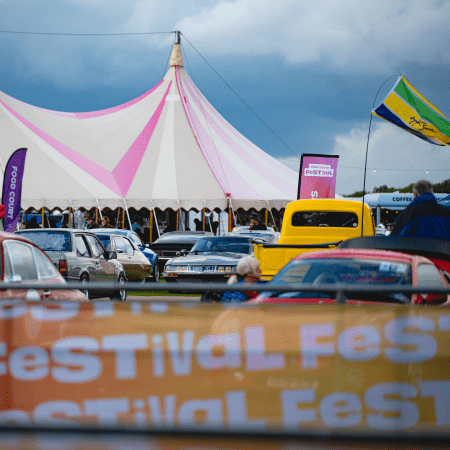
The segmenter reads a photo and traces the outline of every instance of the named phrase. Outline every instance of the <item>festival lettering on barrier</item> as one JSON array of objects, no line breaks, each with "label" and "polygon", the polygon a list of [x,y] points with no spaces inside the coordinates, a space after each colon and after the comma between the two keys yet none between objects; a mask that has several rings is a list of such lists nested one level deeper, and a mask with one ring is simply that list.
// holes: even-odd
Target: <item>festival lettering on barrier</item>
[{"label": "festival lettering on barrier", "polygon": [[368,307],[321,305],[280,308],[275,305],[260,307],[226,307],[219,305],[144,303],[115,304],[111,302],[45,304],[4,301],[0,304],[0,423],[28,424],[41,423],[72,425],[83,423],[106,425],[209,427],[224,429],[260,429],[282,428],[290,431],[312,428],[390,430],[420,428],[449,431],[450,423],[450,385],[449,362],[450,314],[444,309],[425,309],[384,305]]}]

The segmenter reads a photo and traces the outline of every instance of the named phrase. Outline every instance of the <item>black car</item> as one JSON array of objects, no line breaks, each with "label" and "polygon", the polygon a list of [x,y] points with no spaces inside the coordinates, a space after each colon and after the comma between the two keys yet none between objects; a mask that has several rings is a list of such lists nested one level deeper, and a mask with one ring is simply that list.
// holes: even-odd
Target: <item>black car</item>
[{"label": "black car", "polygon": [[183,255],[175,258],[168,261],[165,268],[164,275],[166,282],[215,282],[226,281],[229,277],[235,273],[235,269],[238,262],[242,257],[253,254],[254,249],[254,245],[251,238],[247,237],[233,236],[210,236],[201,238],[190,251]]},{"label": "black car", "polygon": [[175,257],[182,252],[189,252],[199,239],[206,236],[212,236],[212,232],[177,231],[173,232],[166,232],[150,245],[149,243],[149,248],[157,254],[159,258],[159,263],[160,273],[162,273],[168,260]]}]

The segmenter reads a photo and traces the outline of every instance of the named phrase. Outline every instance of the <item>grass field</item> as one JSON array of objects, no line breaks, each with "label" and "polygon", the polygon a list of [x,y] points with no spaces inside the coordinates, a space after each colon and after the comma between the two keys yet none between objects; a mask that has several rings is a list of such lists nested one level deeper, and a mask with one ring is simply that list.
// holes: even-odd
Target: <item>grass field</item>
[{"label": "grass field", "polygon": [[[182,293],[170,293],[166,291],[128,291],[128,295],[133,296],[145,296],[149,297],[154,296],[162,297],[160,296],[181,297],[185,297],[200,296],[200,294],[186,293],[180,294]],[[165,283],[164,279],[160,278],[159,283]]]}]

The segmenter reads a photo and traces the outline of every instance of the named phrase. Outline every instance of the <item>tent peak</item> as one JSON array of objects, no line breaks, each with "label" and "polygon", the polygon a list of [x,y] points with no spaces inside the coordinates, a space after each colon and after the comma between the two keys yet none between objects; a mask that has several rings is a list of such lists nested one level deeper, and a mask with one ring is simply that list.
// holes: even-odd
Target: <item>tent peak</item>
[{"label": "tent peak", "polygon": [[170,67],[178,66],[183,67],[183,60],[181,48],[181,33],[182,32],[178,31],[173,32],[176,34],[176,38],[173,50],[171,55],[170,62]]}]

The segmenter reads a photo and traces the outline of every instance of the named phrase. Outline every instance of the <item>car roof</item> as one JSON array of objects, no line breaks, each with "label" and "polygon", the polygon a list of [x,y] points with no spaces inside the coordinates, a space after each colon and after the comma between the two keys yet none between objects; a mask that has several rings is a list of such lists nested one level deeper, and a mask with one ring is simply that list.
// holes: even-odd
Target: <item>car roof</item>
[{"label": "car roof", "polygon": [[38,232],[62,232],[77,233],[94,234],[91,230],[87,230],[71,228],[35,228],[31,229],[24,229],[15,231],[14,234],[21,234],[31,232],[33,233]]},{"label": "car roof", "polygon": [[207,236],[200,238],[202,239],[206,238],[215,240],[222,239],[231,239],[231,237],[234,241],[238,240],[241,240],[246,242],[250,242],[252,238],[246,236],[236,235],[232,235],[226,234],[228,235],[214,236]]},{"label": "car roof", "polygon": [[344,241],[340,244],[339,249],[368,249],[389,250],[399,252],[409,253],[423,256],[430,258],[442,259],[450,261],[450,242],[441,240],[424,238],[418,238],[398,236],[373,236],[371,237],[364,237],[349,239]]},{"label": "car roof", "polygon": [[130,230],[128,230],[109,228],[102,228],[100,229],[95,229],[89,230],[96,234],[98,233],[105,234],[111,234],[122,235],[126,236],[134,231]]},{"label": "car roof", "polygon": [[428,259],[421,256],[398,252],[370,249],[339,249],[315,251],[302,254],[293,259],[295,260],[310,259],[325,259],[348,258],[358,258],[381,259],[387,259],[399,261],[412,264],[415,259],[419,260],[416,262],[422,262],[433,263]]}]

